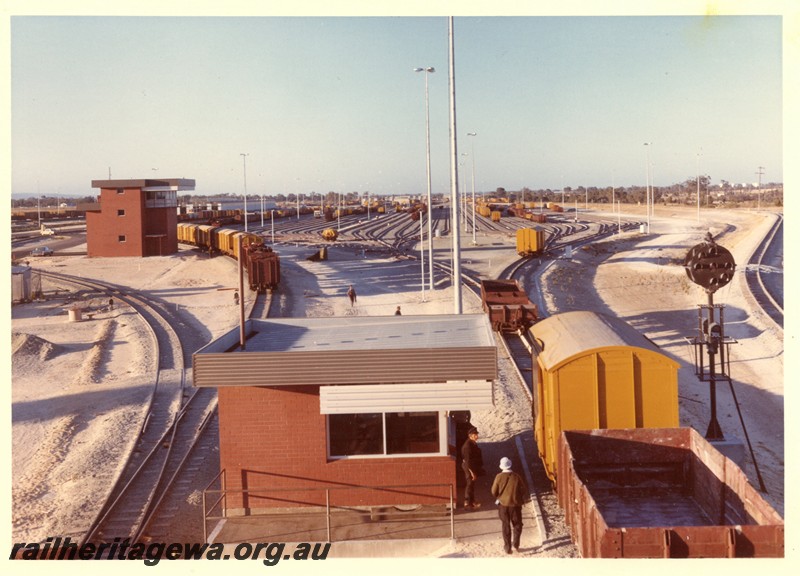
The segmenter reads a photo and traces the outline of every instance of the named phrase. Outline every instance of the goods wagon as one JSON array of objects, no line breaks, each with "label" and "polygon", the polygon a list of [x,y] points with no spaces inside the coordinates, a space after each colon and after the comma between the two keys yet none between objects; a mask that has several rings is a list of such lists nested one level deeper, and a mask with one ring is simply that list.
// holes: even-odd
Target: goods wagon
[{"label": "goods wagon", "polygon": [[259,244],[251,244],[243,248],[245,252],[246,256],[245,260],[249,285],[252,290],[262,293],[268,290],[274,290],[280,282],[280,263],[278,255],[269,247]]},{"label": "goods wagon", "polygon": [[528,329],[537,320],[538,314],[536,306],[530,301],[527,294],[520,286],[516,280],[481,280],[481,295],[483,310],[489,315],[489,319],[494,331],[511,332]]},{"label": "goods wagon", "polygon": [[[178,241],[186,244],[190,244],[210,253],[221,252],[237,260],[240,258],[239,247],[240,239],[243,248],[244,258],[242,264],[247,272],[251,288],[260,292],[268,289],[273,290],[278,284],[280,280],[280,262],[277,254],[269,248],[263,246],[263,238],[259,235],[230,228],[222,228],[217,226],[184,222],[178,224]],[[258,258],[259,262],[255,263],[250,263],[250,254],[254,258]]]},{"label": "goods wagon", "polygon": [[491,214],[491,221],[494,222],[499,222],[501,218],[502,214],[500,211],[492,211]]},{"label": "goods wagon", "polygon": [[525,257],[529,257],[539,255],[543,252],[545,243],[545,233],[543,229],[536,227],[528,228],[518,229],[516,233],[516,248],[519,255]]},{"label": "goods wagon", "polygon": [[532,349],[534,408],[534,433],[540,457],[549,478],[558,484],[558,440],[563,430],[647,428],[670,428],[679,426],[678,395],[678,363],[662,353],[658,347],[628,324],[619,319],[588,311],[573,311],[554,315],[533,324],[529,331]]},{"label": "goods wagon", "polygon": [[620,558],[725,557],[784,557],[784,521],[749,483],[743,471],[691,428],[641,429],[564,431],[560,436],[558,498],[574,541],[583,557]]}]

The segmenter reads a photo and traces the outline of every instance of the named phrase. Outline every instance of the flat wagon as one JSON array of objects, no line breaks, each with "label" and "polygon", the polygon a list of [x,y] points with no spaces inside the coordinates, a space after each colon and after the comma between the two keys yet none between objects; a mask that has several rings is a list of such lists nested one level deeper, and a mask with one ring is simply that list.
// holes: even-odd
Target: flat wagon
[{"label": "flat wagon", "polygon": [[516,280],[481,280],[481,296],[483,309],[489,316],[490,322],[494,331],[509,332],[520,330],[527,330],[538,318],[537,307],[530,300],[527,294],[520,286]]},{"label": "flat wagon", "polygon": [[691,428],[657,428],[653,429],[579,430],[564,431],[560,436],[558,498],[574,541],[583,557],[618,558],[673,558],[784,557],[784,523],[781,517],[761,496],[748,481],[743,471]]}]

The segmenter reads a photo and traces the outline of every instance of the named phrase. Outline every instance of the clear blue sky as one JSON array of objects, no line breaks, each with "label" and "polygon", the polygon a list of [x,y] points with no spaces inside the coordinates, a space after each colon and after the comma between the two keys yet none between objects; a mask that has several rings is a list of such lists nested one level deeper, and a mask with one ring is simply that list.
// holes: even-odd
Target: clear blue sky
[{"label": "clear blue sky", "polygon": [[[425,77],[413,67],[435,66],[429,80],[433,192],[450,192],[448,20],[445,16],[401,17],[140,17],[11,15],[11,191],[28,194],[93,194],[92,179],[119,178],[182,177],[195,179],[197,193],[243,192],[243,153],[247,153],[247,191],[252,194],[364,191],[380,194],[425,192]],[[648,141],[655,185],[665,185],[695,177],[696,171],[735,183],[756,182],[759,166],[764,166],[763,182],[783,181],[783,24],[780,14],[737,16],[456,16],[454,22],[458,150],[469,191],[474,148],[476,190],[645,184]]]}]

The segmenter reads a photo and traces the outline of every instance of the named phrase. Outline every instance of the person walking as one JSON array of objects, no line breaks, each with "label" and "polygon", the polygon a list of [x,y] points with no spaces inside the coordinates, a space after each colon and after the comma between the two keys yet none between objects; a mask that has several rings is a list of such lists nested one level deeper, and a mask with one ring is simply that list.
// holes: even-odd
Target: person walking
[{"label": "person walking", "polygon": [[484,475],[482,453],[481,449],[477,444],[479,434],[477,428],[473,427],[468,432],[468,437],[461,449],[462,459],[462,468],[466,479],[464,508],[469,509],[476,509],[482,505],[475,501],[474,488],[474,484],[478,477]]},{"label": "person walking", "polygon": [[505,552],[511,555],[512,543],[514,549],[519,552],[521,535],[523,526],[521,509],[527,492],[524,482],[521,476],[512,471],[512,462],[508,457],[502,457],[499,465],[501,472],[497,474],[491,488],[491,493],[495,497],[502,528],[502,532]]},{"label": "person walking", "polygon": [[394,314],[394,315],[399,316],[401,315],[401,307],[399,306],[397,306],[396,310]]},{"label": "person walking", "polygon": [[347,296],[350,298],[351,308],[357,301],[357,295],[355,290],[353,286],[351,284],[347,292]]}]

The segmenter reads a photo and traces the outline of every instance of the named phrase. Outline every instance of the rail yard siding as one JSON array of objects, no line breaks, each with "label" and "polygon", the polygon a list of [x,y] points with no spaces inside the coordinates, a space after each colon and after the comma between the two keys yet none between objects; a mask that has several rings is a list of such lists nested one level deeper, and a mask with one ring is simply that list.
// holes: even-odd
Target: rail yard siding
[{"label": "rail yard siding", "polygon": [[[326,417],[320,413],[319,386],[294,386],[289,388],[247,387],[220,387],[219,395],[220,467],[226,471],[227,506],[229,511],[256,511],[260,509],[325,506],[326,495],[324,490],[306,490],[310,488],[329,488],[331,506],[370,506],[416,504],[449,504],[449,491],[447,487],[419,486],[432,484],[456,484],[455,459],[449,456],[390,458],[360,458],[328,460]],[[358,486],[408,486],[418,486],[383,490],[357,489]],[[251,491],[247,496],[234,491],[245,489]],[[292,488],[297,491],[279,491]]]}]

